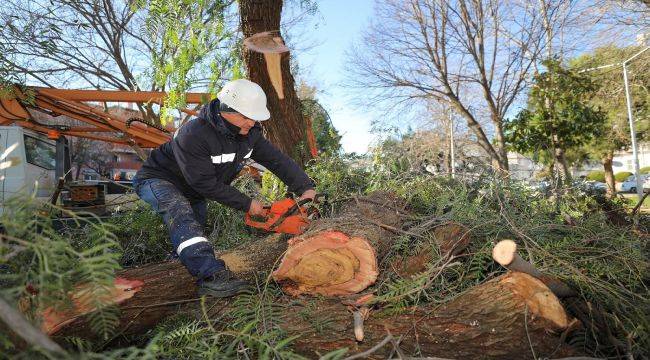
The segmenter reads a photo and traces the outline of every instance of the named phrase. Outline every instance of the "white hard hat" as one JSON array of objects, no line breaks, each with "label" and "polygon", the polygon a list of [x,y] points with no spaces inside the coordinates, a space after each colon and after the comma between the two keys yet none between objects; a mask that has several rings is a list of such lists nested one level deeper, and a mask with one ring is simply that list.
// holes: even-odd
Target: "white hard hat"
[{"label": "white hard hat", "polygon": [[251,81],[244,79],[238,79],[226,83],[217,96],[220,101],[243,115],[253,120],[260,121],[268,120],[270,117],[270,113],[266,106],[267,99],[265,93],[259,85]]}]

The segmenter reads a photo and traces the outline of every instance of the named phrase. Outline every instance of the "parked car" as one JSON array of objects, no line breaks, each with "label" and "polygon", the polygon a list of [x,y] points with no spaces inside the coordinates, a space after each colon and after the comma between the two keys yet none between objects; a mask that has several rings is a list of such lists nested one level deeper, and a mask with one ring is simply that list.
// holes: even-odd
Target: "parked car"
[{"label": "parked car", "polygon": [[646,176],[646,177],[643,183],[643,188],[645,192],[646,192],[650,191],[650,176]]},{"label": "parked car", "polygon": [[606,193],[607,191],[607,186],[605,183],[596,181],[587,181],[586,183],[588,184],[588,188],[598,193]]},{"label": "parked car", "polygon": [[607,184],[600,182],[594,181],[577,180],[573,182],[573,187],[581,190],[589,194],[605,194],[607,190]]},{"label": "parked car", "polygon": [[[636,179],[635,175],[630,175],[625,181],[621,183],[620,187],[620,191],[623,192],[628,192],[635,193],[637,190],[637,186]],[[646,174],[644,175],[640,175],[642,184],[650,177],[650,175]],[[646,187],[644,184],[644,188]]]}]

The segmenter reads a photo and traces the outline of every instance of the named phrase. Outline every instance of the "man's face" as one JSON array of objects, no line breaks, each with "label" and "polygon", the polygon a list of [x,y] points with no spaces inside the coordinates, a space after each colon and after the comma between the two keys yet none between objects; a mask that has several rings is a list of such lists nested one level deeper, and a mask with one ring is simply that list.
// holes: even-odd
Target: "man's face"
[{"label": "man's face", "polygon": [[222,117],[227,121],[232,124],[240,128],[239,135],[247,135],[251,128],[255,127],[256,121],[250,119],[239,113],[221,113]]}]

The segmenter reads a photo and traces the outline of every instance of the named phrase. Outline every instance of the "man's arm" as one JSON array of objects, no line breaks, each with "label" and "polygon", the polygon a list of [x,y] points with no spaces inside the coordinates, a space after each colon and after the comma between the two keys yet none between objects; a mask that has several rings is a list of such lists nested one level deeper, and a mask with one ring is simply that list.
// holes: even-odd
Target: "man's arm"
[{"label": "man's arm", "polygon": [[213,200],[230,207],[243,211],[248,211],[252,200],[232,186],[221,183],[217,179],[211,159],[208,145],[202,140],[185,135],[181,132],[172,141],[173,152],[176,160],[185,179],[190,186],[200,194],[208,199]]},{"label": "man's arm", "polygon": [[288,187],[289,191],[299,195],[305,194],[305,192],[314,188],[313,182],[303,170],[289,157],[273,146],[269,141],[262,137],[255,143],[251,157],[255,161],[264,166],[281,179]]}]

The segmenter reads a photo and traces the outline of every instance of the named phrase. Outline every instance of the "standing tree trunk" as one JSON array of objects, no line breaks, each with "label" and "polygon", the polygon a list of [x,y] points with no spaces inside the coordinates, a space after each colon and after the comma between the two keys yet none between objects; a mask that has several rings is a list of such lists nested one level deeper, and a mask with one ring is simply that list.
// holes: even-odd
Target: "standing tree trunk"
[{"label": "standing tree trunk", "polygon": [[[267,131],[268,139],[283,152],[296,160],[299,164],[303,164],[311,158],[308,150],[306,132],[306,124],[301,111],[300,101],[295,90],[293,77],[290,71],[290,62],[289,53],[281,54],[281,64],[282,81],[284,92],[284,99],[280,99],[271,82],[263,54],[244,49],[244,58],[250,80],[260,85],[264,90],[267,96],[267,105],[271,114],[271,121],[264,122],[264,127]],[[257,33],[270,31],[279,33],[283,0],[239,0],[242,30],[245,37],[249,37]]]},{"label": "standing tree trunk", "polygon": [[607,191],[608,197],[612,198],[616,193],[615,185],[615,181],[613,169],[613,152],[610,151],[609,150],[602,160],[603,168],[604,166],[605,181],[607,185]]},{"label": "standing tree trunk", "polygon": [[570,184],[571,176],[567,162],[566,163],[565,150],[559,145],[559,138],[557,134],[557,130],[554,128],[552,129],[551,140],[554,160],[558,173],[558,182],[566,185]]}]

